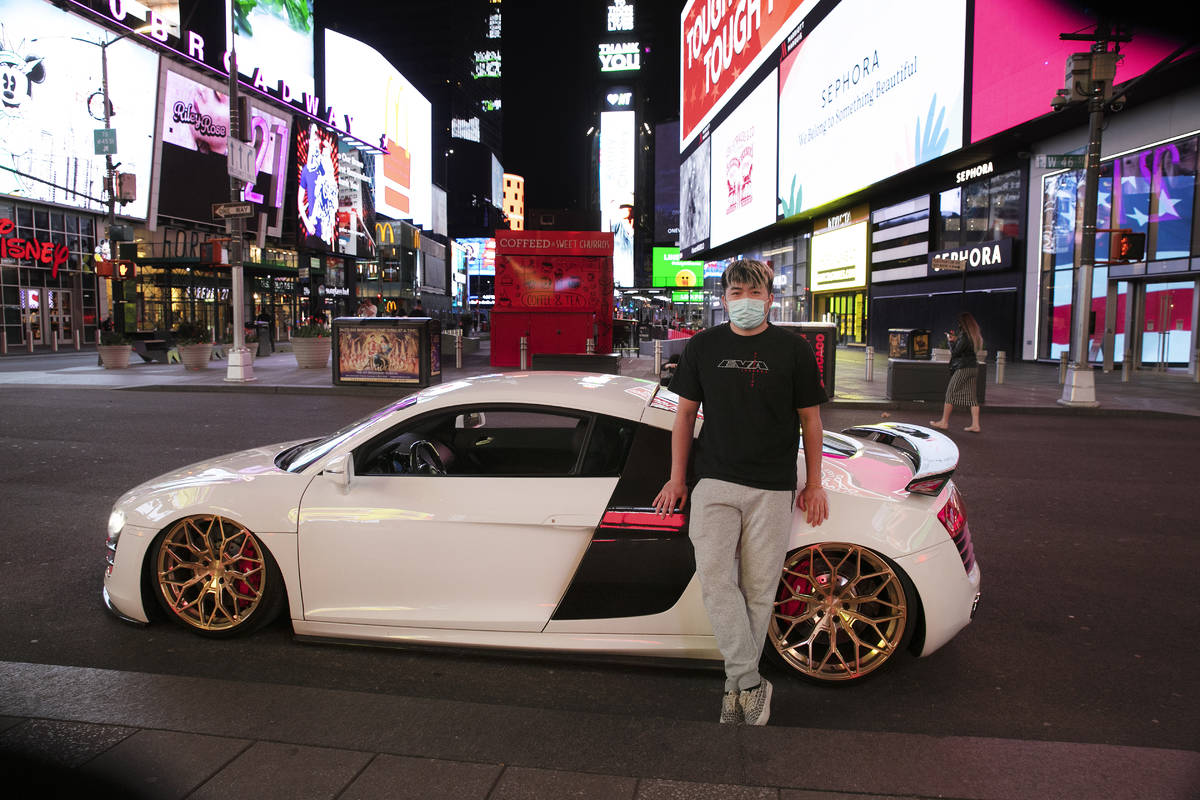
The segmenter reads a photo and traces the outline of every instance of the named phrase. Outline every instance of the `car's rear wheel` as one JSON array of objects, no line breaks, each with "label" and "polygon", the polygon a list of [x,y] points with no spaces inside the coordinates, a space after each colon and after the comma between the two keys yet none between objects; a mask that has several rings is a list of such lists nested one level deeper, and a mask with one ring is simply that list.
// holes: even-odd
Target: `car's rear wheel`
[{"label": "car's rear wheel", "polygon": [[170,618],[192,631],[206,636],[223,637],[246,633],[270,622],[279,613],[284,595],[281,575],[270,554],[252,532],[232,520],[218,516],[203,515],[184,518],[174,523],[158,537],[152,549],[152,574],[156,597]]},{"label": "car's rear wheel", "polygon": [[783,664],[807,679],[824,684],[855,682],[879,671],[907,646],[915,627],[915,598],[907,578],[891,561],[864,546],[842,543],[820,543],[790,552],[786,558],[768,632],[771,649]]}]

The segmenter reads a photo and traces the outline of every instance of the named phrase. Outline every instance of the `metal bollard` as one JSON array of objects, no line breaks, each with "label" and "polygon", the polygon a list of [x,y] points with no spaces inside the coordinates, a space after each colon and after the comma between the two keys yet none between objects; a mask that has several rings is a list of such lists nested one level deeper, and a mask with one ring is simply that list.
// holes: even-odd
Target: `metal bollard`
[{"label": "metal bollard", "polygon": [[1200,383],[1200,348],[1193,352],[1192,367],[1192,374],[1195,382]]},{"label": "metal bollard", "polygon": [[874,350],[873,346],[867,346],[865,352],[865,379],[868,383],[873,381],[874,358]]},{"label": "metal bollard", "polygon": [[51,330],[51,346],[52,352],[57,353],[59,348],[58,334],[56,330]]},{"label": "metal bollard", "polygon": [[1006,356],[1006,351],[998,351],[996,358],[996,376],[995,381],[997,385],[1005,383]]},{"label": "metal bollard", "polygon": [[1121,382],[1126,383],[1130,381],[1133,365],[1133,359],[1132,352],[1127,352],[1122,362],[1122,369]]},{"label": "metal bollard", "polygon": [[455,360],[456,368],[461,369],[462,367],[463,346],[462,341],[462,331],[460,330],[455,333]]},{"label": "metal bollard", "polygon": [[81,332],[78,330],[73,330],[73,345],[75,350],[78,351],[81,349]]},{"label": "metal bollard", "polygon": [[520,339],[520,370],[528,370],[528,337],[523,335]]},{"label": "metal bollard", "polygon": [[1059,376],[1058,381],[1060,385],[1065,384],[1068,368],[1069,355],[1067,351],[1060,352]]},{"label": "metal bollard", "polygon": [[27,327],[26,345],[26,349],[28,353],[32,354],[34,351],[34,343],[31,329]]},{"label": "metal bollard", "polygon": [[654,344],[654,374],[661,377],[662,371],[662,340],[655,339]]},{"label": "metal bollard", "polygon": [[595,354],[595,340],[589,337],[586,341],[585,350],[587,354]]},{"label": "metal bollard", "polygon": [[8,339],[6,330],[0,328],[0,355],[8,355]]}]

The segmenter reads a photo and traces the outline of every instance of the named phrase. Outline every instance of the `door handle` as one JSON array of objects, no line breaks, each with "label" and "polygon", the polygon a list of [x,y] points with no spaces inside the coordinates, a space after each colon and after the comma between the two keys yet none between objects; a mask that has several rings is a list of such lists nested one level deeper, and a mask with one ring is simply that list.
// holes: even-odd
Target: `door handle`
[{"label": "door handle", "polygon": [[587,515],[571,514],[552,514],[544,520],[543,525],[566,528],[593,528],[596,524],[596,520],[592,517]]}]

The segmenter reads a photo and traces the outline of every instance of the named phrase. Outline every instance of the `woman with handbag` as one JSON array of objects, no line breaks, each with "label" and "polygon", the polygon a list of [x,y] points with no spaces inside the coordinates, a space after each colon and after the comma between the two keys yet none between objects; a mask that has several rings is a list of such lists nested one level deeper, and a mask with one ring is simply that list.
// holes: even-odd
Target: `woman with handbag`
[{"label": "woman with handbag", "polygon": [[931,426],[944,430],[948,429],[950,415],[954,406],[968,406],[971,414],[971,425],[963,429],[969,432],[981,432],[977,384],[979,368],[976,353],[984,347],[979,325],[971,313],[964,312],[959,315],[958,331],[947,333],[947,338],[952,348],[950,366],[952,373],[946,392],[941,420],[930,421]]}]

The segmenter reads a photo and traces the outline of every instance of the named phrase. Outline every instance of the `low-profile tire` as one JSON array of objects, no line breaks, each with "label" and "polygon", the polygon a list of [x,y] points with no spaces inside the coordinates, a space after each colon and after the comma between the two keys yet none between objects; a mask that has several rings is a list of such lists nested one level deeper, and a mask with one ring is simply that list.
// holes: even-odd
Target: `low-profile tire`
[{"label": "low-profile tire", "polygon": [[162,532],[152,544],[148,566],[150,579],[157,602],[171,620],[200,635],[221,638],[245,634],[265,626],[277,616],[283,605],[285,593],[281,574],[271,554],[251,531],[226,517],[201,515],[180,519]]},{"label": "low-profile tire", "polygon": [[827,542],[815,544],[787,553],[768,629],[766,650],[772,659],[806,680],[825,685],[847,685],[879,673],[907,647],[917,625],[918,606],[911,582],[891,559],[860,545]]}]

